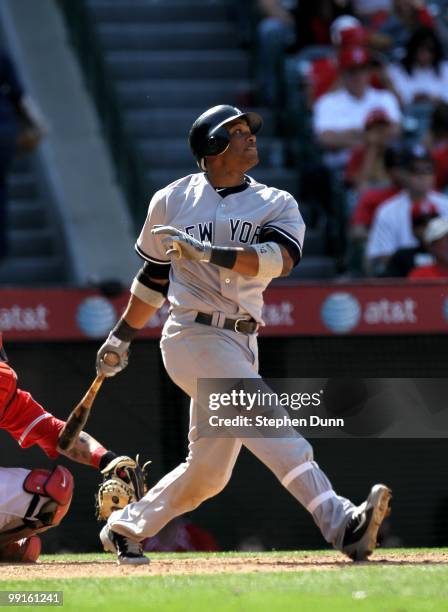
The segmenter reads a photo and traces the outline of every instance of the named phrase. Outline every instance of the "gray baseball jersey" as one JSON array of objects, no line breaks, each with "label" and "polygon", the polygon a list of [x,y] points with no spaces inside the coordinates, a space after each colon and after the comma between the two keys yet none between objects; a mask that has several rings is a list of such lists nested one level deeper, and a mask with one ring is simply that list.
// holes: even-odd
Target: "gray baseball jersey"
[{"label": "gray baseball jersey", "polygon": [[147,218],[136,244],[136,249],[140,256],[152,264],[160,266],[170,266],[168,298],[173,309],[185,309],[209,313],[219,311],[229,315],[250,316],[262,324],[262,293],[269,283],[269,279],[245,276],[221,267],[184,260],[170,260],[160,236],[155,236],[150,232],[154,225],[169,225],[182,230],[201,241],[208,241],[217,246],[245,246],[270,240],[284,244],[297,262],[301,257],[305,226],[296,201],[288,192],[261,184],[249,177],[247,189],[222,197],[211,185],[204,173],[196,173],[177,180],[155,194],[150,203]]},{"label": "gray baseball jersey", "polygon": [[197,383],[199,379],[259,379],[257,336],[222,328],[218,324],[206,325],[196,321],[195,312],[229,315],[231,319],[249,315],[261,323],[262,293],[270,280],[245,276],[208,263],[194,262],[182,259],[171,262],[165,253],[167,247],[151,231],[154,225],[173,226],[202,241],[208,241],[217,246],[245,246],[260,242],[274,241],[283,245],[296,263],[300,259],[305,227],[296,202],[289,193],[259,183],[248,177],[245,186],[214,190],[204,174],[198,173],[182,178],[156,193],[150,204],[148,216],[136,245],[137,252],[147,261],[148,276],[170,278],[168,297],[173,310],[163,329],[160,346],[165,368],[172,380],[191,398],[188,458],[168,474],[140,500],[111,515],[108,523],[116,532],[136,540],[153,536],[175,516],[193,510],[202,501],[218,493],[227,484],[243,444],[271,470],[288,490],[312,515],[326,540],[341,548],[346,525],[355,509],[351,501],[336,495],[327,477],[314,460],[311,446],[297,431],[294,437],[285,439],[217,437],[201,435],[198,425],[204,413],[200,408]]}]

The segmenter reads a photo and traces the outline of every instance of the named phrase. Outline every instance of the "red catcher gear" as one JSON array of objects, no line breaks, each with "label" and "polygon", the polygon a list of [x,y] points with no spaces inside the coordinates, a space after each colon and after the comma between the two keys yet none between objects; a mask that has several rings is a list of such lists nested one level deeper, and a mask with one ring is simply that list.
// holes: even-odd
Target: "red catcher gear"
[{"label": "red catcher gear", "polygon": [[33,563],[37,561],[41,552],[41,541],[39,537],[33,534],[32,536],[15,541],[10,542],[0,549],[0,562],[5,563]]},{"label": "red catcher gear", "polygon": [[15,371],[6,364],[0,362],[0,428],[6,431],[18,442],[21,447],[26,448],[36,444],[50,457],[55,459],[58,455],[57,446],[60,433],[65,423],[47,412],[39,403],[35,401],[29,393],[16,388],[17,378]]},{"label": "red catcher gear", "polygon": [[6,362],[7,360],[6,352],[5,351],[3,347],[3,335],[1,331],[0,332],[0,361],[2,361]]},{"label": "red catcher gear", "polygon": [[58,525],[67,512],[69,508],[72,497],[74,484],[73,478],[69,470],[62,466],[56,466],[51,473],[47,470],[43,469],[35,469],[31,471],[23,483],[23,487],[26,492],[42,497],[49,497],[50,501],[43,505],[36,517],[41,520],[43,526],[47,528]]},{"label": "red catcher gear", "polygon": [[15,372],[4,362],[0,361],[0,420],[4,409],[12,399],[16,391],[17,383],[17,376]]},{"label": "red catcher gear", "polygon": [[[52,471],[41,469],[34,469],[26,477],[23,484],[23,489],[33,496],[25,516],[16,523],[12,528],[0,532],[0,548],[11,542],[16,542],[23,538],[27,538],[37,533],[43,532],[58,525],[66,514],[70,506],[74,485],[73,477],[68,469],[62,466],[56,466]],[[36,510],[42,497],[46,500],[36,514]]]}]

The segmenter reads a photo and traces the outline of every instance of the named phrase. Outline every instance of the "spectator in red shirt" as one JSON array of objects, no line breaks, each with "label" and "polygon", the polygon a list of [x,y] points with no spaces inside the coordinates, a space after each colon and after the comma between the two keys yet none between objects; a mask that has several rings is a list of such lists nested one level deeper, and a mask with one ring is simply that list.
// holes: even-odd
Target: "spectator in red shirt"
[{"label": "spectator in red shirt", "polygon": [[337,54],[341,48],[357,46],[363,47],[368,44],[368,33],[359,20],[350,15],[342,15],[333,22],[330,29],[331,38],[331,42],[334,49],[333,53],[329,52],[325,52],[322,57],[316,59],[308,64],[304,76],[307,88],[307,98],[310,108],[315,101],[321,96],[337,86],[339,79],[339,67]]},{"label": "spectator in red shirt", "polygon": [[430,254],[434,257],[435,263],[425,266],[414,268],[409,274],[408,278],[413,279],[425,279],[448,278],[448,218],[440,218],[432,219],[428,224],[423,235],[424,241]]},{"label": "spectator in red shirt", "polygon": [[383,276],[386,277],[407,277],[410,271],[414,268],[431,265],[434,261],[432,256],[427,249],[423,237],[426,227],[431,220],[439,216],[437,208],[430,202],[423,201],[414,204],[411,209],[412,229],[414,235],[418,241],[418,245],[414,247],[402,248],[395,252],[389,260]]},{"label": "spectator in red shirt", "polygon": [[395,142],[388,145],[384,152],[384,165],[387,171],[389,179],[389,184],[380,188],[373,188],[366,191],[362,194],[356,205],[351,219],[352,233],[358,236],[366,236],[371,225],[377,208],[383,202],[399,192],[405,184],[404,156],[404,146],[399,142]]},{"label": "spectator in red shirt", "polygon": [[385,186],[389,181],[389,174],[385,164],[385,151],[393,135],[393,124],[386,110],[379,108],[371,110],[366,117],[364,131],[364,144],[353,149],[345,170],[345,180],[346,184],[360,194],[371,188]]},{"label": "spectator in red shirt", "polygon": [[389,185],[366,190],[360,197],[355,206],[351,219],[351,223],[349,231],[348,268],[353,276],[364,276],[364,252],[369,230],[373,220],[375,212],[382,203],[400,192],[404,185],[405,172],[403,166],[403,145],[397,142],[389,145],[384,152],[384,166],[389,176]]},{"label": "spectator in red shirt", "polygon": [[375,89],[370,86],[371,66],[371,55],[364,47],[348,47],[341,49],[339,56],[339,65],[341,73],[341,87],[322,96],[314,106],[313,125],[317,140],[323,150],[324,163],[329,167],[336,169],[344,168],[349,158],[352,148],[363,144],[364,138],[364,128],[367,117],[372,110],[381,108],[389,115],[392,124],[391,129],[395,135],[400,133],[401,114],[397,100],[394,95],[387,91]]},{"label": "spectator in red shirt", "polygon": [[405,153],[405,189],[382,204],[375,213],[366,247],[367,266],[372,275],[379,276],[383,275],[390,258],[398,249],[418,246],[418,241],[413,232],[411,212],[413,206],[418,203],[426,206],[433,205],[441,216],[448,217],[448,198],[442,194],[433,190],[434,178],[434,164],[429,150],[421,145],[412,145]]}]

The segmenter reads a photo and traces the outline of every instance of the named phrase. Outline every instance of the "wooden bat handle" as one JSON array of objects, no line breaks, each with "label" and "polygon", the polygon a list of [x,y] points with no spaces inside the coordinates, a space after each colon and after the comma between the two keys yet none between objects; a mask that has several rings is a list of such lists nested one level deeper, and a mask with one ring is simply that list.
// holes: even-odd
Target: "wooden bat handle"
[{"label": "wooden bat handle", "polygon": [[[89,416],[92,405],[99,390],[105,378],[104,374],[98,374],[82,399],[70,414],[60,435],[58,443],[58,447],[64,451],[70,450],[81,432]],[[107,364],[113,366],[118,364],[120,360],[120,356],[115,353],[111,352],[105,354],[102,359]]]},{"label": "wooden bat handle", "polygon": [[103,374],[99,374],[101,375],[97,375],[90,387],[78,406],[74,410],[75,413],[77,409],[82,406],[90,410],[97,394],[105,378]]},{"label": "wooden bat handle", "polygon": [[58,445],[62,450],[67,451],[73,446],[84,426],[89,416],[92,405],[99,390],[104,380],[104,375],[98,375],[94,380],[87,392],[81,401],[73,410],[69,416],[59,438]]}]

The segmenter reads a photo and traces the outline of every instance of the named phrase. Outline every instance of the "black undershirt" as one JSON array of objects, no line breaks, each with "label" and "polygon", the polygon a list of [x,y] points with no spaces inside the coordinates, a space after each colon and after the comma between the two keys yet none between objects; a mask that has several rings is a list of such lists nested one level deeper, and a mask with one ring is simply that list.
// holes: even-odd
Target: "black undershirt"
[{"label": "black undershirt", "polygon": [[230,187],[214,187],[215,191],[217,192],[220,197],[224,198],[229,195],[243,191],[249,187],[249,179],[245,178],[243,183],[239,185]]}]

